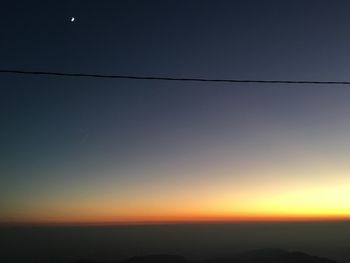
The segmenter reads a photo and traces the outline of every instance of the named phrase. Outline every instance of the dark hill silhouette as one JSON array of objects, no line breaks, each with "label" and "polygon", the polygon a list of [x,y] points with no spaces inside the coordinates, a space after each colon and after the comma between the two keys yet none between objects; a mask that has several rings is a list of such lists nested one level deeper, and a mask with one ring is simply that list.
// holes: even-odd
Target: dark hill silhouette
[{"label": "dark hill silhouette", "polygon": [[239,253],[233,256],[237,257],[235,258],[245,259],[264,258],[272,258],[284,256],[291,252],[288,252],[288,251],[276,248],[266,248],[264,249],[252,250],[250,251]]},{"label": "dark hill silhouette", "polygon": [[119,263],[151,263],[149,262],[156,263],[185,263],[189,262],[184,257],[180,256],[172,255],[160,254],[160,255],[140,256],[130,258],[130,259],[118,262]]},{"label": "dark hill silhouette", "polygon": [[[130,258],[126,260],[121,261],[107,262],[110,263],[337,263],[336,261],[326,258],[314,256],[309,255],[305,253],[294,251],[288,251],[280,249],[261,249],[259,250],[255,250],[242,253],[238,253],[228,257],[215,259],[198,261],[194,261],[188,260],[181,256],[173,255],[167,255],[163,254],[159,255],[139,256]],[[108,263],[104,261],[85,260],[80,260],[72,263]]]},{"label": "dark hill silhouette", "polygon": [[295,251],[291,252],[285,250],[279,249],[260,249],[236,254],[229,257],[211,260],[206,261],[206,263],[336,263],[336,261],[330,259],[314,256],[309,255],[305,253]]}]

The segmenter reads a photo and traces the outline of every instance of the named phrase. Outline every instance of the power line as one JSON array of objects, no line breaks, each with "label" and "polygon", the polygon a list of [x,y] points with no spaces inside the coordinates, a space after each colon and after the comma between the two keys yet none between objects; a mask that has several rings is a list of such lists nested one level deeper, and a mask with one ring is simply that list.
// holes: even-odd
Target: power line
[{"label": "power line", "polygon": [[29,75],[44,75],[48,76],[69,77],[83,77],[94,78],[117,79],[124,79],[147,80],[152,80],[175,81],[198,82],[210,82],[233,83],[256,83],[279,84],[312,84],[345,85],[350,85],[350,81],[316,81],[294,80],[269,80],[247,79],[222,79],[200,78],[187,78],[167,77],[147,76],[125,75],[115,75],[97,74],[75,73],[58,72],[40,71],[9,70],[5,69],[0,69],[0,73],[16,74]]}]

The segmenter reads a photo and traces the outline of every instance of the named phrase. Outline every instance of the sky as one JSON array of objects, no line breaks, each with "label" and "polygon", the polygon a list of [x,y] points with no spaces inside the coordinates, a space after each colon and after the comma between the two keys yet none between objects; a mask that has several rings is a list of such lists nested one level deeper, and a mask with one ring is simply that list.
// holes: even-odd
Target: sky
[{"label": "sky", "polygon": [[[133,223],[238,221],[350,219],[350,140],[350,90],[348,86],[277,84],[235,84],[103,79],[0,74],[1,102],[1,158],[3,162],[0,174],[0,223]],[[11,69],[129,75],[207,78],[342,81],[349,80],[350,3],[346,1],[143,1],[53,1],[5,1],[0,11],[0,69]]]}]

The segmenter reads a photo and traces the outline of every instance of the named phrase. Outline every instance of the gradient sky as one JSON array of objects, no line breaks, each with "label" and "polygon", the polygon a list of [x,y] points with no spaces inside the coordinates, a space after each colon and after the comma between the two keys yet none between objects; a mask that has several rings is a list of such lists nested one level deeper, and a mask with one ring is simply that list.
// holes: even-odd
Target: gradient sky
[{"label": "gradient sky", "polygon": [[[350,218],[350,88],[345,86],[228,84],[125,80],[111,80],[25,76],[1,74],[0,78],[2,123],[0,156],[3,161],[0,176],[0,222],[63,223],[145,222],[220,220],[252,220],[328,218]],[[113,74],[216,78],[312,80],[324,81],[349,80],[350,56],[350,2],[344,1],[224,1],[6,1],[0,9],[0,68]],[[75,24],[68,21],[72,15],[76,17]]]}]

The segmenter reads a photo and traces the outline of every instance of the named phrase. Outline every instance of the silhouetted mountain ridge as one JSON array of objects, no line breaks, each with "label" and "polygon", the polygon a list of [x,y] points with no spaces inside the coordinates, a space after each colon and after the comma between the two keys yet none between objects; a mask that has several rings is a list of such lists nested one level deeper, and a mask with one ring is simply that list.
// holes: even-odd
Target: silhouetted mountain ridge
[{"label": "silhouetted mountain ridge", "polygon": [[262,249],[245,252],[239,253],[233,255],[228,257],[210,260],[206,261],[206,263],[335,263],[336,261],[326,258],[314,256],[309,255],[305,253],[296,251],[288,251],[280,249],[272,248]]},{"label": "silhouetted mountain ridge", "polygon": [[122,261],[117,262],[120,263],[146,263],[150,262],[155,263],[184,263],[189,262],[184,257],[175,255],[159,254],[158,255],[140,256],[136,256],[129,259]]},{"label": "silhouetted mountain ridge", "polygon": [[[207,260],[196,261],[192,260],[188,260],[181,256],[175,255],[160,254],[156,255],[141,256],[137,256],[124,260],[120,261],[108,262],[109,263],[336,263],[338,262],[327,258],[309,255],[305,253],[296,251],[288,251],[280,249],[272,248],[262,249],[239,253],[229,256],[222,258],[213,259]],[[71,263],[108,263],[104,261],[84,260],[80,260]]]}]

